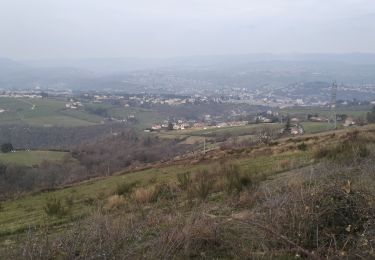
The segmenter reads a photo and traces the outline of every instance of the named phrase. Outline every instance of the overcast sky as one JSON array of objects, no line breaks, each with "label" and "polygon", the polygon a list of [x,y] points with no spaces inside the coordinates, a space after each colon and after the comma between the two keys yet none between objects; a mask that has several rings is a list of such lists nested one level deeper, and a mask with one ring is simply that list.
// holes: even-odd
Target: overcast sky
[{"label": "overcast sky", "polygon": [[108,57],[164,57],[221,54],[258,53],[332,52],[375,52],[375,0],[0,0],[0,56],[18,59],[66,58]]}]

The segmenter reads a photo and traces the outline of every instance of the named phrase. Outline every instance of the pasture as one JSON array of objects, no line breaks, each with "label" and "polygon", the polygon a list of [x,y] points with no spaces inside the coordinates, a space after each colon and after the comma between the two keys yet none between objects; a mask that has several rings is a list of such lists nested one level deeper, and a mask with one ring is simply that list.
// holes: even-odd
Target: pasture
[{"label": "pasture", "polygon": [[4,153],[0,153],[0,163],[8,164],[12,163],[13,164],[18,164],[28,166],[38,165],[42,163],[44,161],[59,161],[63,160],[64,156],[66,156],[70,154],[66,152],[52,151],[14,151],[16,152]]},{"label": "pasture", "polygon": [[[5,110],[0,113],[0,125],[9,124],[26,124],[34,126],[50,127],[54,126],[63,127],[70,127],[89,126],[98,124],[102,124],[111,117],[121,120],[126,119],[131,116],[135,116],[136,122],[136,126],[139,128],[144,128],[148,127],[153,123],[162,120],[162,117],[152,110],[137,108],[127,108],[120,106],[109,104],[103,104],[83,103],[84,107],[75,109],[66,108],[65,106],[68,100],[49,98],[20,98],[0,97],[0,109]],[[105,113],[101,114],[96,114],[89,111],[85,108],[95,109],[100,108],[105,110]]]}]

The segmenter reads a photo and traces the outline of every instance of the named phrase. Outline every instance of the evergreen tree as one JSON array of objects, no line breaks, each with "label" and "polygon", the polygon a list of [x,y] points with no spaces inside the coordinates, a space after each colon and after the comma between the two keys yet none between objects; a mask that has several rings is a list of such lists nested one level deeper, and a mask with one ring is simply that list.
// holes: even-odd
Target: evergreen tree
[{"label": "evergreen tree", "polygon": [[7,153],[12,151],[13,149],[13,145],[10,143],[5,143],[1,145],[1,150],[3,153]]},{"label": "evergreen tree", "polygon": [[286,119],[285,128],[284,126],[285,131],[290,131],[291,127],[291,123],[290,118],[288,115]]},{"label": "evergreen tree", "polygon": [[367,114],[367,122],[370,123],[375,123],[375,107],[374,105],[370,113],[369,111]]}]

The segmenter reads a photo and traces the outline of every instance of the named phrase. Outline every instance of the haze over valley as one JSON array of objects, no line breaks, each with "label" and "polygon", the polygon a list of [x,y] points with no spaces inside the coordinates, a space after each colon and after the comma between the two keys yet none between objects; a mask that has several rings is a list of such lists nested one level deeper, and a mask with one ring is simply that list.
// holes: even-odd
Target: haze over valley
[{"label": "haze over valley", "polygon": [[375,235],[375,29],[375,2],[368,0],[230,0],[137,0],[0,0],[0,259],[338,259],[374,259]]}]

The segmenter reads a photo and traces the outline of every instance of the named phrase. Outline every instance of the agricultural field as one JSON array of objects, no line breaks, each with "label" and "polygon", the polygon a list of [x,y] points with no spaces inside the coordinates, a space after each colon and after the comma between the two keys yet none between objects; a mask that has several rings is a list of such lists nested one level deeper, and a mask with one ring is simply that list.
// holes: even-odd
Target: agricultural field
[{"label": "agricultural field", "polygon": [[268,127],[279,128],[283,127],[279,124],[251,124],[249,125],[239,126],[227,127],[219,128],[215,127],[202,130],[191,131],[189,135],[198,136],[223,136],[228,135],[237,136],[253,134],[258,130],[264,127]]},{"label": "agricultural field", "polygon": [[27,124],[35,126],[40,126],[49,127],[54,126],[69,127],[90,126],[92,125],[103,124],[108,117],[112,117],[120,119],[127,119],[129,116],[134,115],[137,121],[137,127],[142,128],[149,127],[153,122],[160,121],[161,117],[155,112],[150,110],[121,107],[109,104],[84,104],[85,107],[96,109],[101,108],[106,112],[102,114],[91,113],[84,109],[69,109],[65,108],[66,100],[47,98],[48,99],[14,98],[0,97],[0,109],[6,110],[0,113],[0,124]]},{"label": "agricultural field", "polygon": [[66,127],[83,126],[87,126],[100,123],[97,117],[88,116],[75,112],[72,113],[65,109],[65,101],[53,99],[31,99],[21,98],[17,99],[13,98],[0,98],[0,107],[7,111],[0,113],[0,124],[28,124],[36,126],[62,126]]},{"label": "agricultural field", "polygon": [[241,136],[245,136],[252,135],[262,128],[266,127],[270,127],[276,129],[281,129],[284,125],[276,123],[272,124],[251,124],[242,126],[238,126],[222,127],[221,128],[215,127],[207,127],[207,129],[191,129],[172,131],[167,131],[158,133],[159,137],[172,138],[195,137],[213,137],[234,136],[232,137]]},{"label": "agricultural field", "polygon": [[158,113],[152,110],[139,108],[134,108],[116,107],[112,107],[108,109],[108,113],[113,117],[118,118],[122,118],[126,119],[130,116],[135,116],[137,123],[136,127],[139,129],[142,129],[150,127],[153,123],[159,122],[164,120],[165,118]]},{"label": "agricultural field", "polygon": [[[318,114],[319,116],[323,116],[328,117],[330,114],[330,110],[329,108],[317,107],[294,107],[290,108],[281,109],[277,112],[285,116],[289,115],[292,116],[299,115]],[[349,116],[356,117],[360,117],[365,118],[367,113],[371,110],[371,106],[366,106],[346,107],[342,107],[338,106],[337,109],[337,114],[345,114]]]},{"label": "agricultural field", "polygon": [[9,164],[18,164],[28,166],[38,165],[42,163],[44,161],[62,161],[64,157],[65,156],[69,156],[69,153],[65,152],[53,151],[15,151],[17,152],[4,153],[0,153],[0,163]]},{"label": "agricultural field", "polygon": [[[330,130],[330,126],[325,122],[302,122],[301,124],[305,132],[305,134],[312,134],[326,131]],[[338,124],[338,128],[340,128],[343,126],[339,125]]]}]

